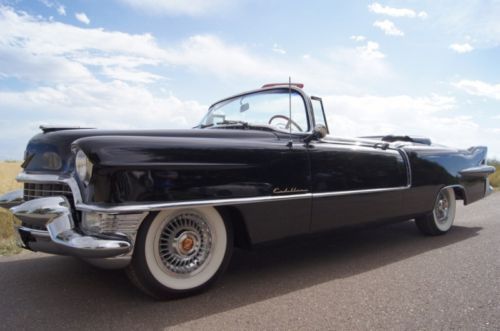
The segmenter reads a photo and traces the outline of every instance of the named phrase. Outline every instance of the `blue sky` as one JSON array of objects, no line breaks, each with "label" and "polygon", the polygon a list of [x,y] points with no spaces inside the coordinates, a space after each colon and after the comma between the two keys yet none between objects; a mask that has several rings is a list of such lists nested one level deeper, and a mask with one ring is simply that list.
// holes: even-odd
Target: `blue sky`
[{"label": "blue sky", "polygon": [[228,95],[258,87],[267,82],[287,81],[289,74],[296,81],[304,82],[307,92],[324,97],[331,132],[339,136],[357,136],[395,133],[425,135],[440,143],[462,148],[474,145],[489,145],[491,156],[500,157],[500,1],[322,1],[295,2],[276,0],[259,1],[239,0],[120,0],[108,1],[0,0],[0,159],[21,159],[27,140],[37,132],[40,124],[78,125],[105,128],[186,128],[196,124],[211,103]]}]

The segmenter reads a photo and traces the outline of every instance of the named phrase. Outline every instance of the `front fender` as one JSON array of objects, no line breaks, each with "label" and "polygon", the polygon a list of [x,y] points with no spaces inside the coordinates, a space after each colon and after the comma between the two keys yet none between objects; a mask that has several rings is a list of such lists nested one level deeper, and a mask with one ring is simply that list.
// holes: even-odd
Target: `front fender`
[{"label": "front fender", "polygon": [[301,188],[297,193],[309,190],[309,164],[305,146],[297,144],[294,148],[287,147],[285,142],[281,141],[272,135],[265,135],[263,139],[226,138],[172,137],[90,137],[77,140],[73,147],[80,149],[87,155],[94,166],[92,178],[88,187],[84,188],[86,202],[103,203],[159,202],[222,199],[267,196],[275,196],[275,189]]}]

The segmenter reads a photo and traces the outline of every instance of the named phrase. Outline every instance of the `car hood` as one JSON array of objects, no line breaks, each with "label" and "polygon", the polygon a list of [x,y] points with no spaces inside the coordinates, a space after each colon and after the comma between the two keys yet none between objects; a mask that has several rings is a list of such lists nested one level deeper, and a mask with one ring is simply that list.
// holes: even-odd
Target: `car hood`
[{"label": "car hood", "polygon": [[66,129],[64,130],[54,130],[48,131],[35,135],[28,143],[25,154],[25,159],[23,166],[26,172],[31,172],[56,173],[61,174],[70,173],[73,169],[73,154],[71,150],[72,143],[82,138],[95,137],[122,137],[128,140],[136,136],[138,140],[147,137],[153,138],[157,137],[162,139],[167,138],[172,138],[189,140],[201,138],[211,140],[219,139],[240,140],[246,140],[250,139],[254,140],[276,138],[275,134],[269,131],[251,130],[213,129],[164,130],[108,130],[86,129]]}]

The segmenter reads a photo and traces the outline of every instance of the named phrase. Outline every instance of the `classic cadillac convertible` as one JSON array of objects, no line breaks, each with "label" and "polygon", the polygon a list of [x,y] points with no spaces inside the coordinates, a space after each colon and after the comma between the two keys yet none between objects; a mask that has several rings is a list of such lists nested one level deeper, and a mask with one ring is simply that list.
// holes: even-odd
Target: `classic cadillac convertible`
[{"label": "classic cadillac convertible", "polygon": [[213,104],[198,126],[190,130],[135,131],[108,131],[59,127],[41,127],[43,132],[33,137],[27,145],[22,171],[16,179],[24,184],[24,189],[0,197],[0,206],[8,208],[22,222],[18,229],[21,246],[31,250],[78,257],[98,266],[110,268],[125,268],[132,282],[148,294],[158,298],[170,298],[195,293],[211,285],[228,265],[233,247],[247,247],[264,242],[364,223],[415,220],[418,229],[426,235],[440,235],[449,231],[454,221],[457,199],[469,204],[487,196],[492,191],[487,178],[495,169],[486,164],[487,147],[474,147],[462,150],[432,144],[428,138],[394,135],[347,139],[330,137],[322,100],[305,94],[302,84],[268,84],[259,89],[229,97]]}]

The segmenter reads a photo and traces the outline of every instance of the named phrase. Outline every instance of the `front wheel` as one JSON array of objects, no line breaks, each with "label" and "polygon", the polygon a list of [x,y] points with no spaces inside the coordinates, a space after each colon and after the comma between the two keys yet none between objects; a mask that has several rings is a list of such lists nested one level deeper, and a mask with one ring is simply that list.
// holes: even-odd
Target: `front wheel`
[{"label": "front wheel", "polygon": [[127,274],[133,283],[146,293],[158,299],[166,299],[179,297],[200,292],[209,286],[223,273],[229,262],[233,246],[233,236],[229,222],[221,217],[215,208],[211,207],[162,211],[155,216],[147,219],[140,229],[136,239],[134,255],[131,263],[127,270]]},{"label": "front wheel", "polygon": [[456,211],[456,200],[453,188],[442,188],[438,194],[432,213],[416,218],[415,221],[418,228],[421,232],[427,235],[432,235],[432,236],[444,234],[449,231],[453,224]]}]

